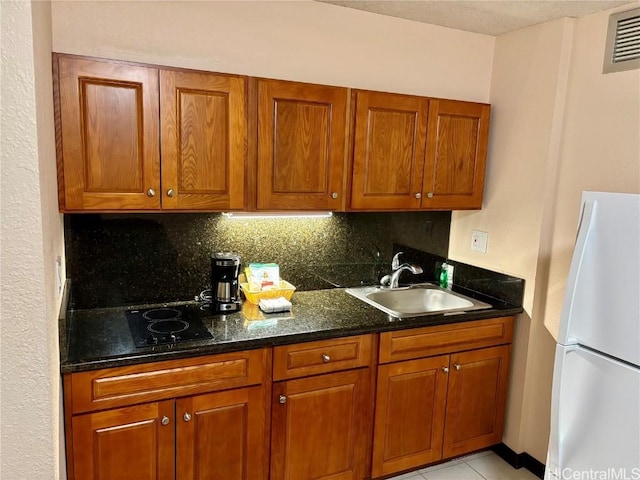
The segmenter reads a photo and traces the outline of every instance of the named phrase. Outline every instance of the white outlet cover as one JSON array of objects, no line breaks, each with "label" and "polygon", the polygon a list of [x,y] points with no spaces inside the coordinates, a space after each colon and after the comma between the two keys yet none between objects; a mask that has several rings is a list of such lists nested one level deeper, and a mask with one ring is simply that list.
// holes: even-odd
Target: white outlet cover
[{"label": "white outlet cover", "polygon": [[471,245],[471,249],[482,253],[486,253],[487,249],[488,237],[488,233],[481,231],[473,230],[472,233]]},{"label": "white outlet cover", "polygon": [[58,295],[61,295],[63,288],[64,285],[63,280],[62,265],[61,258],[59,255],[56,259],[56,284]]}]

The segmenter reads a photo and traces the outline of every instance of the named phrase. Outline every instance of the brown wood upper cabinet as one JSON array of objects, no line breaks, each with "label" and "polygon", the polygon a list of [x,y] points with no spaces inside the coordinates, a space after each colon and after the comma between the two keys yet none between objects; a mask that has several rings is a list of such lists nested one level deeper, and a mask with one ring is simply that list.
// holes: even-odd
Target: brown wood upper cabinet
[{"label": "brown wood upper cabinet", "polygon": [[[275,211],[334,210],[368,211],[478,209],[482,204],[490,105],[360,90],[351,92],[347,88],[268,79],[250,79],[246,77],[57,54],[53,56],[60,211],[143,211],[156,210],[207,211],[244,210]],[[347,145],[351,146],[353,159],[347,170]]]},{"label": "brown wood upper cabinet", "polygon": [[345,133],[348,92],[346,88],[264,79],[258,81],[258,148],[257,171],[257,210],[338,210],[343,208],[344,202],[343,176],[345,159]]},{"label": "brown wood upper cabinet", "polygon": [[247,126],[244,78],[199,72],[160,70],[161,107],[162,184],[163,188],[162,208],[195,210],[199,209],[214,210],[239,210],[245,207],[245,170]]},{"label": "brown wood upper cabinet", "polygon": [[157,68],[71,56],[55,55],[54,68],[57,72],[56,92],[59,196],[61,211],[155,210],[162,209],[198,210],[244,209],[245,205],[244,180],[247,130],[245,78],[207,73]]},{"label": "brown wood upper cabinet", "polygon": [[354,210],[406,210],[420,207],[427,121],[427,111],[428,99],[419,97],[367,91],[357,91],[355,95],[356,106],[351,198],[350,207]]},{"label": "brown wood upper cabinet", "polygon": [[481,207],[483,191],[490,105],[367,91],[355,91],[352,98],[355,103],[352,179],[349,210],[473,209]]},{"label": "brown wood upper cabinet", "polygon": [[480,209],[482,205],[490,112],[490,105],[457,101],[432,99],[429,103],[429,114],[423,188],[421,207],[437,209]]},{"label": "brown wood upper cabinet", "polygon": [[53,62],[58,74],[56,102],[58,113],[57,117],[58,173],[60,209],[64,211],[83,210],[160,209],[160,195],[159,93],[157,69],[71,57],[58,56]]}]

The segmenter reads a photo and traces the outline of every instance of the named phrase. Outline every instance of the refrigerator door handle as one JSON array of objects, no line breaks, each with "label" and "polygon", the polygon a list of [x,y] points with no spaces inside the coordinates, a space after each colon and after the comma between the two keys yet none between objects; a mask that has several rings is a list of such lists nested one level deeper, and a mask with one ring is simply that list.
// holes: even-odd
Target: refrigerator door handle
[{"label": "refrigerator door handle", "polygon": [[572,317],[572,313],[576,291],[576,287],[579,281],[583,263],[583,258],[586,252],[586,247],[594,225],[597,212],[597,200],[593,200],[584,202],[581,214],[573,257],[567,281],[564,302],[558,335],[558,342],[565,345],[570,343],[567,336],[570,326],[569,324]]}]

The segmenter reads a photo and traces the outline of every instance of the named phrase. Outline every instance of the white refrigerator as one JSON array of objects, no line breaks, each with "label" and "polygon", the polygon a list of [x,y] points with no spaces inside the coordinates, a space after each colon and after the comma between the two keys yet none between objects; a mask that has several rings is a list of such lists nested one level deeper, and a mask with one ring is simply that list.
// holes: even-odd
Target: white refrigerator
[{"label": "white refrigerator", "polygon": [[555,355],[552,396],[551,430],[545,475],[546,480],[567,479],[640,480],[640,195],[596,192],[583,192],[578,234],[569,273]]}]

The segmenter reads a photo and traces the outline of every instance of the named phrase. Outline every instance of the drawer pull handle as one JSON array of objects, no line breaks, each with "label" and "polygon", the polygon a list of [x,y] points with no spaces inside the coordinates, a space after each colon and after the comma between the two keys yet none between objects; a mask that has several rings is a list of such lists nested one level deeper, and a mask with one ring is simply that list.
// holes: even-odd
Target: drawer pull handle
[{"label": "drawer pull handle", "polygon": [[454,367],[456,371],[459,371],[461,369],[461,365],[457,364],[454,364]]},{"label": "drawer pull handle", "polygon": [[287,400],[287,397],[284,395],[279,395],[279,403],[281,404],[285,404]]},{"label": "drawer pull handle", "polygon": [[191,420],[192,416],[187,412],[185,412],[183,416],[183,420],[186,422],[189,422]]},{"label": "drawer pull handle", "polygon": [[322,354],[322,359],[323,363],[327,363],[331,360],[330,356],[326,354]]},{"label": "drawer pull handle", "polygon": [[156,193],[154,189],[153,188],[149,188],[147,191],[147,195],[150,197],[154,197]]},{"label": "drawer pull handle", "polygon": [[445,374],[449,372],[449,368],[447,367],[441,367],[443,373],[445,373]]},{"label": "drawer pull handle", "polygon": [[170,422],[170,420],[168,416],[163,416],[161,420],[161,424],[164,426],[167,426]]}]

